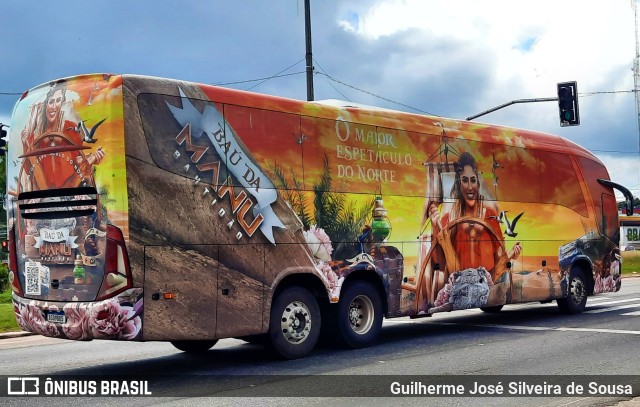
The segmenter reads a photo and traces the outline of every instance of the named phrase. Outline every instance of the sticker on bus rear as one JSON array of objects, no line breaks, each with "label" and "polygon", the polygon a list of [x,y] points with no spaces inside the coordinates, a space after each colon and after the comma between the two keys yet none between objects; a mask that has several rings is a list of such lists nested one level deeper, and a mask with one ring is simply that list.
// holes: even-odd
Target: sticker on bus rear
[{"label": "sticker on bus rear", "polygon": [[41,295],[40,272],[40,264],[37,262],[33,262],[29,261],[25,263],[25,276],[26,288],[25,293],[32,295]]}]

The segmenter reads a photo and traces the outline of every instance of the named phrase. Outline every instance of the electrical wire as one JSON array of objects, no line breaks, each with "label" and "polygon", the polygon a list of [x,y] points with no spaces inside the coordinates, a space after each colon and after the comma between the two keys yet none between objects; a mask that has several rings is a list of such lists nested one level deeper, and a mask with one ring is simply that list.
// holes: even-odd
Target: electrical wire
[{"label": "electrical wire", "polygon": [[317,72],[317,74],[323,75],[327,77],[328,79],[364,93],[386,101],[392,103],[429,115],[440,117],[440,116],[414,107],[391,99],[382,96],[365,90],[349,84],[339,80],[338,79],[327,74],[322,72]]},{"label": "electrical wire", "polygon": [[[345,99],[350,102],[352,101],[345,95],[341,92],[329,81],[330,82],[327,82],[331,87]],[[318,67],[326,74],[328,75],[328,74],[324,68],[313,58],[313,60]]]},{"label": "electrical wire", "polygon": [[268,77],[254,79],[228,82],[211,83],[211,85],[217,86],[221,86],[238,84],[255,82],[260,81],[264,81],[275,78],[291,76],[305,73],[305,71],[298,71],[300,72],[296,72],[285,74],[275,75]]},{"label": "electrical wire", "polygon": [[271,79],[272,79],[285,72],[296,65],[305,60],[305,58],[302,58],[302,59],[293,64],[270,77],[266,78],[262,81],[253,86],[249,87],[251,88],[245,89],[248,91],[262,84]]}]

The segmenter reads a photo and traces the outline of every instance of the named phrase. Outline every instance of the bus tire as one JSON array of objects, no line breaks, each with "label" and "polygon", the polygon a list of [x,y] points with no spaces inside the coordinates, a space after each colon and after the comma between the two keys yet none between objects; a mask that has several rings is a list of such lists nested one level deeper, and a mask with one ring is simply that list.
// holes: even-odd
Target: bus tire
[{"label": "bus tire", "polygon": [[496,313],[500,312],[503,307],[503,305],[495,305],[497,306],[481,307],[480,308],[483,312],[490,313]]},{"label": "bus tire", "polygon": [[268,336],[271,349],[278,355],[285,359],[294,359],[304,357],[315,347],[320,333],[321,325],[321,315],[316,298],[307,290],[301,287],[289,287],[279,293],[272,303]]},{"label": "bus tire", "polygon": [[583,312],[585,308],[587,299],[587,285],[584,273],[581,268],[577,266],[573,266],[569,274],[568,291],[567,297],[557,299],[557,304],[561,312],[567,314],[577,314]]},{"label": "bus tire", "polygon": [[381,329],[383,315],[382,306],[382,301],[379,293],[373,285],[364,281],[356,281],[345,289],[341,294],[337,310],[337,322],[338,340],[344,345],[350,348],[361,348],[370,345],[378,336]]},{"label": "bus tire", "polygon": [[217,339],[213,340],[189,340],[171,341],[171,344],[177,349],[187,353],[199,353],[206,352],[216,344],[218,340]]}]

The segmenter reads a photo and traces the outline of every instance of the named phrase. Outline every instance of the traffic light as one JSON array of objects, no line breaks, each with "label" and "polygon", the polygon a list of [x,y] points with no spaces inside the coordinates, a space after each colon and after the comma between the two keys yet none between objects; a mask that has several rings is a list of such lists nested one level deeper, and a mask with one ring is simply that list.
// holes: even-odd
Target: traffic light
[{"label": "traffic light", "polygon": [[560,121],[560,125],[563,127],[568,126],[576,126],[580,124],[579,115],[578,101],[577,82],[571,82],[557,83],[558,100]]},{"label": "traffic light", "polygon": [[7,131],[3,128],[7,125],[0,124],[0,156],[1,156],[5,155],[5,151],[6,153],[5,147],[7,143],[6,139],[7,135]]}]

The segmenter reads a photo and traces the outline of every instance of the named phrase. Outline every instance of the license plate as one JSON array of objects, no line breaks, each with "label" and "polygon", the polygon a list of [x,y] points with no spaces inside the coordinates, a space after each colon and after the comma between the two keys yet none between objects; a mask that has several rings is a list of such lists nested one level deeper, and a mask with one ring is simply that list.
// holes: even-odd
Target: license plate
[{"label": "license plate", "polygon": [[55,323],[64,324],[65,322],[65,316],[64,311],[49,311],[47,315],[47,321]]}]

